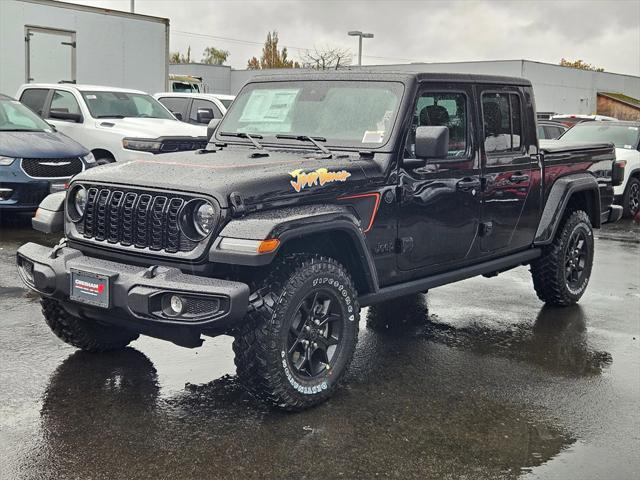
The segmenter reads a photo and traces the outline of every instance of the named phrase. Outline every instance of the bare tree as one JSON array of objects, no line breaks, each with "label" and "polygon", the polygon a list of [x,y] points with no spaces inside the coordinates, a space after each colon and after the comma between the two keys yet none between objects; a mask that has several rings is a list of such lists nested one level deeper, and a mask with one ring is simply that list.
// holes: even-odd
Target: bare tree
[{"label": "bare tree", "polygon": [[337,47],[332,47],[326,46],[321,48],[314,47],[314,50],[308,50],[301,55],[302,64],[306,68],[319,69],[317,70],[338,69],[350,65],[352,57],[350,50]]}]

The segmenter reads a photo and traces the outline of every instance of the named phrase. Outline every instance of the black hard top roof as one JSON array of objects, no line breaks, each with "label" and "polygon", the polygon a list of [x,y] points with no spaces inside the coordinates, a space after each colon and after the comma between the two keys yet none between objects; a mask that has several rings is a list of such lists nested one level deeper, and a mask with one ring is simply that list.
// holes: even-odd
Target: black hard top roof
[{"label": "black hard top roof", "polygon": [[487,75],[451,73],[435,73],[400,71],[367,70],[317,71],[305,71],[287,70],[286,72],[274,74],[260,75],[253,78],[250,82],[281,81],[310,80],[340,80],[383,81],[398,81],[404,83],[409,83],[413,81],[454,82],[500,84],[524,86],[531,86],[531,82],[525,78]]}]

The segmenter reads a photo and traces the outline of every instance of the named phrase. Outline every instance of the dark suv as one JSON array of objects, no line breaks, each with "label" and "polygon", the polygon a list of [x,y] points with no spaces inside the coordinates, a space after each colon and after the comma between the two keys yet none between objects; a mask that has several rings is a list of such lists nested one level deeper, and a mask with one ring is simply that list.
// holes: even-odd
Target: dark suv
[{"label": "dark suv", "polygon": [[17,260],[24,283],[41,294],[45,319],[56,335],[76,347],[96,352],[123,348],[142,333],[189,347],[201,346],[203,336],[233,335],[238,378],[255,396],[275,406],[296,410],[317,404],[331,396],[352,359],[356,345],[360,307],[377,304],[391,312],[404,308],[407,296],[476,275],[493,275],[521,265],[530,265],[536,292],[543,301],[563,306],[577,302],[587,288],[594,256],[593,227],[620,218],[621,207],[612,206],[612,185],[621,179],[612,144],[538,145],[532,85],[524,79],[469,75],[337,72],[328,74],[293,74],[263,77],[245,86],[213,134],[209,148],[195,152],[139,160],[86,172],[74,179],[67,195],[49,196],[34,224],[45,231],[55,218],[64,217],[65,237],[55,249],[30,243],[20,247]]}]

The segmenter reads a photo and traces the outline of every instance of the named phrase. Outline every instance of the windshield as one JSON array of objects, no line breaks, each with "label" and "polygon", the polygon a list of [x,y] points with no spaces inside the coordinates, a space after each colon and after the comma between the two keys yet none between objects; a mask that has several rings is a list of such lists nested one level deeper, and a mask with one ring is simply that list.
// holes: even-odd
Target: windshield
[{"label": "windshield", "polygon": [[200,93],[200,88],[198,84],[194,83],[177,81],[172,81],[172,92],[189,93]]},{"label": "windshield", "polygon": [[232,99],[219,99],[219,101],[223,104],[226,109],[229,109],[230,106],[233,101]]},{"label": "windshield", "polygon": [[146,94],[119,92],[98,91],[94,92],[87,91],[81,93],[93,118],[123,118],[127,117],[148,118],[175,119],[159,102],[152,97]]},{"label": "windshield", "polygon": [[386,143],[391,133],[403,92],[403,84],[395,82],[335,81],[304,81],[257,83],[247,85],[233,102],[217,131],[231,134],[246,133],[262,136],[263,143],[287,141],[282,139],[275,139],[276,135],[301,135],[313,137],[334,146],[358,147],[365,145],[369,148],[380,147]]},{"label": "windshield", "polygon": [[616,124],[597,122],[588,122],[579,124],[568,130],[562,135],[561,140],[566,141],[575,141],[580,142],[584,141],[601,142],[613,142],[616,148],[629,149],[637,149],[640,131],[640,127],[632,125]]},{"label": "windshield", "polygon": [[28,108],[19,102],[14,100],[0,100],[0,131],[51,131],[51,126],[44,121]]}]

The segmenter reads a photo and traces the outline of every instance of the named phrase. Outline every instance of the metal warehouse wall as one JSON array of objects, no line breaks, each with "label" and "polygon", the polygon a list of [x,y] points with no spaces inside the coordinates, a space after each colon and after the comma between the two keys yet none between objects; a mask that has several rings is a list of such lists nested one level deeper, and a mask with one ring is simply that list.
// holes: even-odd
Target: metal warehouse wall
[{"label": "metal warehouse wall", "polygon": [[0,92],[13,96],[26,79],[26,54],[25,25],[76,31],[76,77],[77,83],[133,88],[149,92],[163,91],[167,82],[168,72],[168,20],[164,19],[69,4],[32,0],[0,0]]},{"label": "metal warehouse wall", "polygon": [[[603,91],[623,93],[635,98],[640,98],[640,77],[602,72],[585,71],[549,64],[524,60],[508,60],[504,61],[455,62],[451,63],[422,63],[368,66],[361,67],[368,69],[403,71],[436,72],[501,75],[527,78],[532,82],[535,94],[537,111],[588,114],[595,113],[597,106],[597,91]],[[256,76],[283,71],[279,70],[231,70],[230,88],[229,93],[236,94],[245,83]],[[354,66],[350,69],[360,68]]]},{"label": "metal warehouse wall", "polygon": [[375,69],[416,71],[503,75],[510,76],[523,77],[531,81],[534,89],[537,110],[564,113],[593,114],[597,110],[597,91],[605,91],[622,93],[640,99],[640,77],[602,72],[592,72],[543,63],[524,60],[509,60],[507,61],[490,61],[443,63],[424,63],[376,66]]},{"label": "metal warehouse wall", "polygon": [[190,64],[169,64],[169,71],[171,74],[190,75],[201,77],[208,93],[228,94],[230,91],[231,71],[231,67],[227,66],[192,63]]}]

